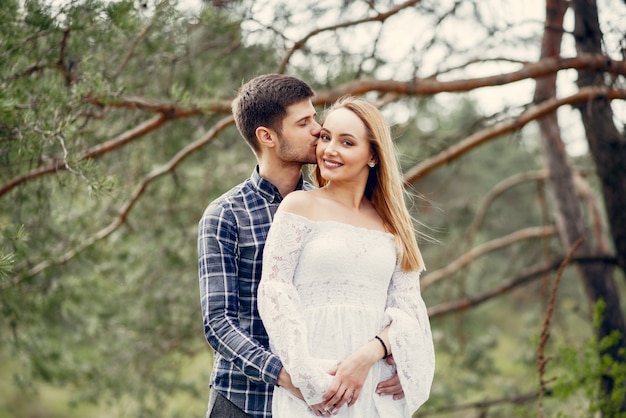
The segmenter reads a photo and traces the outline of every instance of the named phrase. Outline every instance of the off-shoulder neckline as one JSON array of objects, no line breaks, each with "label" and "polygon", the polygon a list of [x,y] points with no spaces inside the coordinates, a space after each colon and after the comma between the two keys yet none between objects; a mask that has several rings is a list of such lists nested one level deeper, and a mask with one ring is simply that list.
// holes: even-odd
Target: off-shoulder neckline
[{"label": "off-shoulder neckline", "polygon": [[314,220],[310,219],[305,216],[285,211],[281,211],[279,214],[291,216],[304,221],[311,224],[324,225],[336,225],[345,227],[357,230],[360,230],[380,234],[393,238],[394,237],[392,233],[382,230],[375,229],[351,224],[339,221],[331,220]]}]

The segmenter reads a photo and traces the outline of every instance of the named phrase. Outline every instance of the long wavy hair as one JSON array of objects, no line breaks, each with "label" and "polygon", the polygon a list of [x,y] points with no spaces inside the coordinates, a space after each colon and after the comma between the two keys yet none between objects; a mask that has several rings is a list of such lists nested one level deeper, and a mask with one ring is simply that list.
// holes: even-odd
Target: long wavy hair
[{"label": "long wavy hair", "polygon": [[[344,96],[326,110],[325,117],[334,110],[340,108],[344,108],[354,113],[364,123],[371,148],[378,161],[374,168],[370,169],[365,192],[366,198],[371,201],[375,209],[382,219],[386,227],[395,237],[401,269],[405,271],[422,271],[425,267],[421,253],[417,244],[413,221],[406,205],[402,176],[398,159],[389,126],[378,108],[365,100],[351,96]],[[319,167],[315,166],[313,173],[313,180],[321,187],[328,183],[321,176]]]}]

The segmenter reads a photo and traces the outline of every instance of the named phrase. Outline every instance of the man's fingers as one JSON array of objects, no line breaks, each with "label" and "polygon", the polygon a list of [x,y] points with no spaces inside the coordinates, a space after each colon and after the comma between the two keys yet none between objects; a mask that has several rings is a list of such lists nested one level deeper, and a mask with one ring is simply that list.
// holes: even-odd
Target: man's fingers
[{"label": "man's fingers", "polygon": [[392,377],[379,383],[376,388],[376,393],[381,394],[390,395],[388,394],[394,395],[403,394],[403,390],[397,372]]},{"label": "man's fingers", "polygon": [[376,392],[380,394],[382,393],[387,394],[395,394],[403,392],[401,384],[387,383],[382,383],[382,382],[376,387]]}]

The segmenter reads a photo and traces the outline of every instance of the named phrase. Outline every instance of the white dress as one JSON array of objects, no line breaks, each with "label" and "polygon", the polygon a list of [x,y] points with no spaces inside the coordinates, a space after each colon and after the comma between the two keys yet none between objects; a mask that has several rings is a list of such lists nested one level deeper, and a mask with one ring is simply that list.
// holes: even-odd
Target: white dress
[{"label": "white dress", "polygon": [[288,418],[314,416],[307,407],[321,402],[334,377],[326,372],[356,349],[374,338],[390,322],[389,334],[394,359],[405,396],[404,400],[395,400],[389,395],[381,396],[375,393],[376,384],[394,375],[395,369],[381,360],[371,368],[357,402],[351,407],[343,406],[335,417],[372,418],[409,417],[428,399],[434,372],[434,352],[429,320],[419,287],[419,272],[403,273],[396,264],[396,249],[393,235],[384,232],[332,221],[313,221],[295,214],[281,212],[276,215],[269,233],[264,251],[263,272],[258,292],[258,308],[270,339],[270,349],[279,356],[294,383],[301,391],[307,403],[297,398],[284,388],[275,387],[272,408],[273,418]]}]

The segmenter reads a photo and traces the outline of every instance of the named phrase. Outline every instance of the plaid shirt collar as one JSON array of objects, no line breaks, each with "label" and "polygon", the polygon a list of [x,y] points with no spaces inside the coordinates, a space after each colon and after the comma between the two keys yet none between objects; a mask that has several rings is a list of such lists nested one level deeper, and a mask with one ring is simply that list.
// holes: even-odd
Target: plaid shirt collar
[{"label": "plaid shirt collar", "polygon": [[[252,184],[259,192],[259,194],[266,198],[269,203],[282,202],[283,197],[276,186],[268,180],[262,177],[259,173],[259,166],[257,165],[253,171],[252,175],[249,177]],[[305,183],[303,175],[301,175],[294,190],[309,190],[312,188],[309,183]]]}]

